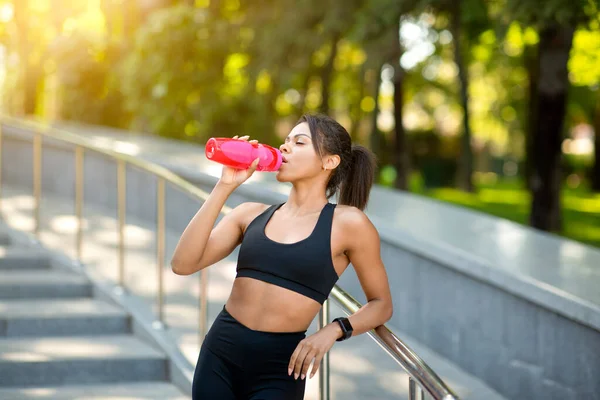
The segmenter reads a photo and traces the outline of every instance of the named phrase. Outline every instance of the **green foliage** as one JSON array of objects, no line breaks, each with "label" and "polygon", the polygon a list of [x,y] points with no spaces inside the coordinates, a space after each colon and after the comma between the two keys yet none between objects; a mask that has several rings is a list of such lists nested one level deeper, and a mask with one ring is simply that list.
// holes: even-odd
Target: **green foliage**
[{"label": "green foliage", "polygon": [[583,86],[590,86],[597,85],[600,81],[600,31],[599,27],[600,23],[594,21],[593,25],[595,29],[591,30],[585,29],[580,29],[575,33],[573,41],[573,47],[568,66],[570,74],[570,80],[574,85]]},{"label": "green foliage", "polygon": [[543,5],[537,0],[506,0],[508,15],[516,19],[526,25],[534,25],[541,28],[545,26],[554,24],[570,26],[574,26],[589,21],[590,16],[593,16],[598,13],[600,3],[596,0],[544,0]]},{"label": "green foliage", "polygon": [[408,136],[408,140],[410,152],[411,165],[419,170],[423,179],[423,185],[427,188],[453,186],[456,172],[458,166],[457,161],[460,155],[460,138],[457,136],[441,136],[430,129],[430,131],[413,132]]},{"label": "green foliage", "polygon": [[53,58],[61,88],[59,106],[61,119],[80,121],[85,123],[110,125],[118,127],[126,127],[129,117],[123,109],[123,100],[111,69],[120,58],[120,46],[116,43],[108,43],[101,37],[79,29],[57,39],[50,48]]},{"label": "green foliage", "polygon": [[[403,71],[404,126],[410,137],[411,161],[423,186],[452,185],[451,179],[436,172],[452,171],[460,154],[458,144],[462,129],[458,77],[453,53],[456,27],[451,24],[457,2],[452,0],[281,0],[276,2],[268,0],[160,0],[147,7],[136,1],[123,8],[117,0],[103,0],[95,15],[87,2],[61,2],[65,7],[53,7],[50,0],[31,0],[27,8],[27,37],[31,49],[17,51],[13,23],[0,24],[0,39],[8,43],[8,99],[23,89],[17,78],[20,64],[14,60],[26,53],[32,71],[43,71],[48,79],[56,72],[60,83],[61,117],[128,128],[180,139],[203,142],[210,136],[245,134],[276,145],[301,113],[325,108],[349,130],[354,140],[368,145],[377,120],[383,132],[380,158],[387,164],[392,159],[386,150],[392,142],[390,115],[393,108],[392,79],[389,69],[421,44],[428,47],[409,54],[417,60]],[[536,56],[539,30],[553,24],[566,24],[576,29],[568,67],[571,86],[569,91],[566,132],[574,125],[594,121],[600,78],[600,0],[501,0],[497,1],[465,0],[460,2],[459,28],[464,64],[470,80],[468,94],[475,159],[485,158],[484,166],[509,156],[521,163],[529,118],[529,67]],[[565,172],[582,175],[590,167],[591,156],[564,156]],[[399,29],[409,27],[420,38],[398,47]],[[396,172],[390,165],[381,165],[381,182],[393,182]],[[382,67],[384,72],[378,98],[374,98]],[[421,154],[424,143],[433,147]]]},{"label": "green foliage", "polygon": [[222,80],[222,67],[215,61],[226,57],[228,48],[219,48],[210,36],[209,24],[206,11],[186,6],[177,6],[156,11],[140,29],[136,37],[132,51],[125,63],[121,77],[122,87],[128,109],[132,112],[135,117],[132,127],[166,136],[185,139],[206,137],[209,133],[204,125],[212,103],[219,101],[218,94],[219,84]]},{"label": "green foliage", "polygon": [[224,18],[235,18],[237,12],[235,7],[223,8],[224,16],[212,15],[209,9],[180,5],[156,11],[139,30],[132,51],[125,64],[121,78],[127,106],[135,117],[132,127],[164,136],[202,142],[213,136],[232,136],[238,134],[248,134],[257,139],[267,142],[274,141],[274,124],[272,99],[269,95],[272,85],[270,74],[251,74],[251,54],[243,49],[247,44],[249,32],[240,29],[241,35],[237,37],[224,28],[232,29]]}]

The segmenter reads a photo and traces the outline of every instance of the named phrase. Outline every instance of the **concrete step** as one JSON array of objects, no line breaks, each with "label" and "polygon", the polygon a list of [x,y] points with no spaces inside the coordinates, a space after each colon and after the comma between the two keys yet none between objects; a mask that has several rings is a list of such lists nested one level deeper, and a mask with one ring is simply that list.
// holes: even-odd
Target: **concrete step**
[{"label": "concrete step", "polygon": [[86,298],[76,298],[65,300],[48,299],[0,301],[0,337],[37,337],[89,335],[121,334],[130,333],[129,318],[126,312],[114,306],[103,301]]},{"label": "concrete step", "polygon": [[76,384],[80,385],[87,384],[152,381],[167,381],[167,360],[164,354],[131,335],[112,335],[110,336],[89,336],[77,337],[6,339],[0,340],[0,387],[29,387],[52,386]]},{"label": "concrete step", "polygon": [[85,277],[76,275],[71,272],[49,269],[47,270],[36,270],[20,271],[10,270],[4,271],[0,270],[0,299],[22,299],[59,298],[90,297],[92,293],[91,285]]},{"label": "concrete step", "polygon": [[20,247],[0,246],[0,271],[5,270],[30,270],[47,269],[51,267],[51,260],[45,252],[38,249],[26,248]]},{"label": "concrete step", "polygon": [[128,384],[80,385],[53,387],[45,387],[21,389],[0,389],[0,399],[5,400],[115,400],[188,400],[191,398],[183,394],[174,386],[168,383],[146,382],[137,382]]}]

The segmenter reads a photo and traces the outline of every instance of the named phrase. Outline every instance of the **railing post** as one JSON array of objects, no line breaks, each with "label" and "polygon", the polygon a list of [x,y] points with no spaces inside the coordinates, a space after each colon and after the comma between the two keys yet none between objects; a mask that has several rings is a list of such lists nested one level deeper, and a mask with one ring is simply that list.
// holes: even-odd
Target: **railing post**
[{"label": "railing post", "polygon": [[76,256],[79,261],[82,261],[83,225],[83,207],[84,185],[84,148],[81,146],[76,146],[75,153],[75,211],[77,223],[76,242]]},{"label": "railing post", "polygon": [[422,388],[416,384],[416,383],[410,376],[409,378],[409,400],[425,400],[425,396]]},{"label": "railing post", "polygon": [[117,187],[118,205],[118,233],[119,237],[118,252],[119,280],[119,284],[123,290],[125,287],[125,235],[126,203],[126,163],[123,159],[118,161],[117,181],[118,189]]},{"label": "railing post", "polygon": [[416,385],[414,380],[410,377],[409,378],[409,400],[416,400]]},{"label": "railing post", "polygon": [[[321,362],[321,365],[319,369],[319,380],[320,396],[320,400],[330,400],[330,373],[329,352],[326,352]],[[319,320],[319,329],[321,329],[327,325],[329,321],[329,299],[326,299],[320,311]]]},{"label": "railing post", "polygon": [[39,240],[40,230],[41,183],[42,179],[41,174],[42,152],[42,135],[36,129],[33,139],[33,184],[34,206],[34,234]]},{"label": "railing post", "polygon": [[157,178],[157,233],[156,238],[158,278],[158,308],[159,320],[162,325],[160,326],[165,326],[164,307],[164,269],[165,247],[165,180],[162,178]]}]

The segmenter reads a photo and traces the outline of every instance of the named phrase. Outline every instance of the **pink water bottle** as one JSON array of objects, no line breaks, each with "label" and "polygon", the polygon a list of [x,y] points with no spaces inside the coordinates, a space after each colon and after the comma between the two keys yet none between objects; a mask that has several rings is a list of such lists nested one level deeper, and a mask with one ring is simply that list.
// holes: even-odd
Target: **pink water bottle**
[{"label": "pink water bottle", "polygon": [[260,158],[256,171],[277,171],[281,165],[282,161],[282,157],[281,152],[277,149],[268,145],[257,143],[253,144],[246,141],[229,138],[210,138],[205,147],[206,158],[237,169],[247,169],[256,158]]}]

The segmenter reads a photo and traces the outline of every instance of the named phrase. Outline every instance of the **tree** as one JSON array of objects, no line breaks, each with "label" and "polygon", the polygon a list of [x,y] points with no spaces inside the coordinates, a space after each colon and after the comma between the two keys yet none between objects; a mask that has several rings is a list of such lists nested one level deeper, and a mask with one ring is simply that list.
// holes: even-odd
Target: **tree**
[{"label": "tree", "polygon": [[474,188],[472,183],[473,167],[473,154],[471,145],[472,137],[469,107],[469,75],[468,70],[470,59],[469,55],[471,41],[490,26],[485,2],[478,0],[447,0],[441,1],[421,0],[418,12],[429,9],[434,13],[449,19],[449,29],[452,35],[453,51],[453,57],[458,72],[459,100],[462,110],[462,145],[457,180],[458,186],[468,192],[472,192]]},{"label": "tree", "polygon": [[569,86],[567,64],[574,34],[574,28],[570,26],[561,26],[556,23],[543,28],[540,33],[539,51],[537,67],[539,79],[537,85],[537,116],[532,133],[533,152],[532,199],[532,205],[530,217],[530,225],[539,229],[551,231],[560,231],[562,226],[560,195],[560,191],[562,179],[560,167],[562,152],[561,147],[567,99],[566,95]]},{"label": "tree", "polygon": [[[223,85],[223,68],[211,60],[225,58],[223,53],[228,54],[228,48],[219,48],[213,44],[220,43],[218,38],[209,39],[207,22],[201,16],[206,12],[183,5],[156,10],[140,28],[135,45],[125,63],[121,80],[127,106],[135,117],[132,128],[181,139],[205,138],[210,134],[215,101],[219,98],[219,85]],[[243,57],[237,57],[236,62],[243,62]]]},{"label": "tree", "polygon": [[382,66],[381,64],[372,70],[374,75],[371,90],[373,94],[374,104],[373,111],[371,117],[370,143],[371,149],[379,158],[380,165],[388,162],[388,160],[384,158],[385,138],[378,129],[377,121],[379,108],[379,98],[381,82],[381,74]]},{"label": "tree", "polygon": [[591,189],[596,192],[600,192],[600,84],[600,10],[593,10],[588,14],[591,16],[589,24],[577,30],[575,34],[572,53],[569,62],[569,76],[572,86],[570,94],[570,106],[572,113],[581,116],[580,122],[588,123],[592,126],[594,134],[594,159],[590,169]]},{"label": "tree", "polygon": [[407,190],[409,183],[409,170],[410,172],[409,162],[408,147],[405,128],[403,123],[404,93],[405,72],[399,61],[402,50],[402,44],[400,38],[400,18],[398,17],[397,22],[394,26],[393,30],[395,37],[392,47],[396,49],[396,57],[394,57],[392,63],[394,70],[394,76],[393,80],[394,86],[394,119],[395,123],[394,127],[393,156],[393,160],[397,173],[394,185],[397,189]]},{"label": "tree", "polygon": [[558,0],[549,3],[542,8],[536,0],[525,1],[509,0],[509,13],[525,24],[536,27],[540,38],[531,76],[538,78],[537,82],[531,84],[532,100],[535,105],[535,115],[531,125],[530,137],[531,177],[530,188],[532,195],[531,211],[529,221],[531,226],[545,231],[560,231],[562,227],[560,194],[561,184],[561,170],[562,142],[569,83],[567,66],[572,46],[575,28],[590,19],[586,14],[588,2],[583,0],[576,1]]},{"label": "tree", "polygon": [[338,43],[340,40],[340,32],[334,32],[331,37],[330,50],[329,55],[325,64],[321,69],[321,104],[319,108],[320,113],[329,114],[330,110],[330,100],[329,102],[330,87],[334,70],[334,65],[338,51]]},{"label": "tree", "polygon": [[[396,177],[394,181],[394,187],[403,190],[408,190],[409,175],[410,169],[407,139],[403,121],[404,95],[404,86],[406,79],[406,71],[402,68],[400,61],[403,51],[400,35],[401,17],[414,9],[416,2],[411,0],[402,2],[387,0],[370,0],[364,5],[352,35],[365,47],[371,63],[377,67],[377,86],[374,90],[376,105],[372,119],[371,142],[374,150],[382,161],[391,161],[396,171]],[[390,144],[377,128],[378,99],[381,68],[383,64],[389,64],[393,69],[394,73],[393,77],[394,93],[393,101],[394,105],[394,129]]]},{"label": "tree", "polygon": [[525,140],[524,178],[527,189],[531,191],[533,187],[532,182],[533,182],[534,160],[535,144],[533,139],[535,135],[536,123],[538,119],[538,107],[537,102],[538,98],[537,94],[538,90],[537,86],[539,81],[537,64],[538,56],[538,47],[537,44],[533,46],[527,46],[524,53],[524,61],[528,77],[528,91],[527,120]]},{"label": "tree", "polygon": [[[452,0],[450,13],[451,17],[450,30],[453,36],[454,54],[455,65],[457,66],[460,89],[460,101],[463,111],[463,121],[462,146],[460,168],[460,175],[458,181],[460,187],[467,192],[473,192],[473,186],[472,179],[473,171],[473,156],[471,146],[471,130],[469,114],[469,101],[468,90],[469,84],[468,73],[468,69],[465,65],[463,51],[461,43],[464,39],[461,30],[461,18],[463,12],[461,8],[461,0]],[[465,40],[468,47],[468,40]]]}]

